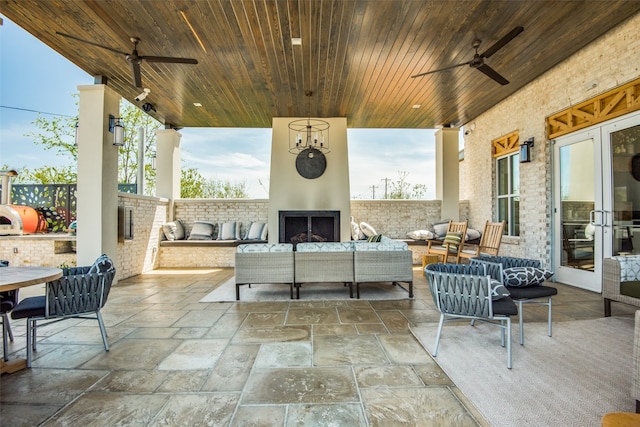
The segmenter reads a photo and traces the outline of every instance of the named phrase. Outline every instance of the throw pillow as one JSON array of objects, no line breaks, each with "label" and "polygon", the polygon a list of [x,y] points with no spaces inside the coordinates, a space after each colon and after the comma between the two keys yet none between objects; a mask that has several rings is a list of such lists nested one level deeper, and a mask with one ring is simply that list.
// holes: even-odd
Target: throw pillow
[{"label": "throw pillow", "polygon": [[366,238],[365,234],[363,232],[360,227],[358,223],[351,221],[351,235],[353,240],[362,240]]},{"label": "throw pillow", "polygon": [[491,286],[491,299],[494,301],[505,297],[510,295],[510,293],[507,288],[503,285],[497,280],[492,279],[490,284]]},{"label": "throw pillow", "polygon": [[162,229],[165,236],[166,240],[171,241],[177,240],[176,239],[176,231],[177,227],[175,222],[169,222],[167,223],[162,225]]},{"label": "throw pillow", "polygon": [[382,239],[382,235],[375,235],[368,237],[367,242],[370,243],[377,243],[381,241]]},{"label": "throw pillow", "polygon": [[113,265],[111,260],[106,254],[102,254],[92,265],[88,272],[90,274],[97,273],[101,273],[105,272],[110,269]]},{"label": "throw pillow", "polygon": [[370,237],[375,235],[377,234],[375,229],[371,226],[365,222],[361,222],[360,224],[360,228],[366,237]]},{"label": "throw pillow", "polygon": [[542,284],[546,280],[553,276],[554,273],[548,270],[531,267],[513,267],[503,270],[503,279],[505,286],[520,287],[537,286]]},{"label": "throw pillow", "polygon": [[229,222],[219,223],[217,240],[240,240],[240,223],[231,221]]},{"label": "throw pillow", "polygon": [[183,223],[181,219],[176,219],[176,222],[169,222],[162,225],[162,229],[166,239],[171,241],[174,240],[182,240],[186,238],[185,228]]},{"label": "throw pillow", "polygon": [[178,218],[175,221],[176,228],[175,233],[175,240],[183,240],[187,237],[186,234],[186,229],[182,220]]},{"label": "throw pillow", "polygon": [[415,240],[429,240],[434,238],[435,237],[434,233],[431,232],[427,230],[418,230],[407,233],[408,237]]},{"label": "throw pillow", "polygon": [[193,227],[189,236],[188,240],[213,240],[214,226],[213,224],[208,222],[202,221],[196,221]]},{"label": "throw pillow", "polygon": [[449,248],[455,250],[457,250],[459,245],[461,241],[461,233],[459,232],[453,232],[449,231],[451,232],[447,232],[443,242],[445,244],[449,243]]},{"label": "throw pillow", "polygon": [[478,239],[480,239],[481,235],[481,232],[477,230],[473,229],[467,229],[465,240],[466,241],[470,241]]},{"label": "throw pillow", "polygon": [[266,224],[265,222],[251,222],[244,240],[259,240],[261,239],[262,231]]},{"label": "throw pillow", "polygon": [[446,235],[448,228],[450,220],[445,220],[433,223],[432,222],[433,229],[434,227],[434,233],[440,238],[444,237]]},{"label": "throw pillow", "polygon": [[261,240],[267,240],[268,236],[268,225],[266,222],[261,233]]}]

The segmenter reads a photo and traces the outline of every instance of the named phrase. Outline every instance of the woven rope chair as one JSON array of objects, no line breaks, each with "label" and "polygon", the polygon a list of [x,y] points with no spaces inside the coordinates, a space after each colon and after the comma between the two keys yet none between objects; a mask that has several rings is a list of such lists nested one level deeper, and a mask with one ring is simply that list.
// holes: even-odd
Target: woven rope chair
[{"label": "woven rope chair", "polygon": [[437,352],[444,322],[452,320],[469,319],[473,322],[477,320],[498,326],[501,331],[501,345],[507,349],[507,368],[511,369],[512,365],[511,338],[511,315],[516,315],[518,311],[516,306],[509,296],[494,301],[492,300],[491,279],[486,273],[484,265],[429,264],[425,269],[425,273],[434,302],[440,314],[438,329],[433,353],[433,357],[437,357]]},{"label": "woven rope chair", "polygon": [[[509,291],[514,302],[518,305],[520,338],[520,344],[524,346],[523,304],[531,304],[546,305],[548,308],[548,336],[552,337],[552,296],[557,295],[558,291],[555,287],[542,285],[519,287],[508,286],[505,282],[505,286]],[[494,279],[503,283],[504,279],[503,270],[515,267],[532,267],[538,269],[542,269],[542,263],[538,260],[500,256],[483,256],[470,259],[470,265],[481,264],[486,265],[488,274]]]},{"label": "woven rope chair", "polygon": [[[116,271],[111,260],[103,254],[92,266],[63,269],[63,276],[56,280],[46,283],[44,296],[31,297],[23,299],[13,310],[10,316],[14,319],[27,318],[27,367],[31,368],[32,352],[36,350],[36,329],[71,318],[88,319],[94,319],[98,321],[105,351],[109,350],[106,329],[100,311],[106,303]],[[39,321],[47,321],[39,325]]]}]

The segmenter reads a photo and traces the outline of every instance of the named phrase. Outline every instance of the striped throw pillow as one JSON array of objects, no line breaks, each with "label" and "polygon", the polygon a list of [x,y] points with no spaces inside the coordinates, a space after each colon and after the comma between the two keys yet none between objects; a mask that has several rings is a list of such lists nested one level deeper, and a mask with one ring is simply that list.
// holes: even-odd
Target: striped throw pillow
[{"label": "striped throw pillow", "polygon": [[457,250],[459,245],[461,241],[461,233],[459,232],[454,232],[448,231],[444,239],[444,244],[449,244],[449,248],[455,250]]}]

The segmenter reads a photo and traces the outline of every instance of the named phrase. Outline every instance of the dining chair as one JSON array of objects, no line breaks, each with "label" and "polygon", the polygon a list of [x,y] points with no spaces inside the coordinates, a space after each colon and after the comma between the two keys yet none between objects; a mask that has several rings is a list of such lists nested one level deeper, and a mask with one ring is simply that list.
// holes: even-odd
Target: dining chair
[{"label": "dining chair", "polygon": [[500,291],[496,284],[487,273],[485,265],[447,264],[428,264],[424,271],[433,299],[440,316],[433,354],[436,358],[444,321],[463,319],[470,319],[473,327],[475,321],[482,321],[499,327],[501,332],[501,345],[507,349],[507,368],[511,369],[512,365],[511,336],[511,320],[510,316],[518,314],[518,309],[506,292]]},{"label": "dining chair", "polygon": [[[3,343],[3,357],[5,361],[8,361],[8,341],[13,342],[14,339],[9,319],[9,314],[16,305],[17,305],[18,301],[19,289],[1,292],[0,293],[0,314],[2,321]],[[0,267],[9,267],[9,261],[4,260],[0,260]]]},{"label": "dining chair", "polygon": [[92,266],[69,268],[63,268],[63,277],[46,283],[44,296],[28,297],[21,301],[13,310],[10,316],[14,319],[27,318],[27,367],[31,368],[32,352],[36,350],[36,335],[37,328],[47,326],[60,321],[73,318],[80,319],[93,319],[98,321],[105,351],[109,350],[106,329],[100,311],[106,303],[116,270],[111,259],[105,255],[101,255]]},{"label": "dining chair", "polygon": [[509,291],[514,302],[518,305],[520,337],[520,344],[524,346],[524,339],[523,304],[531,304],[546,305],[548,309],[548,336],[552,337],[552,297],[558,293],[557,289],[552,286],[543,285],[544,281],[550,278],[554,274],[547,270],[542,269],[542,263],[538,260],[500,256],[483,256],[470,259],[470,264],[486,264],[487,272],[493,279],[501,282]]}]

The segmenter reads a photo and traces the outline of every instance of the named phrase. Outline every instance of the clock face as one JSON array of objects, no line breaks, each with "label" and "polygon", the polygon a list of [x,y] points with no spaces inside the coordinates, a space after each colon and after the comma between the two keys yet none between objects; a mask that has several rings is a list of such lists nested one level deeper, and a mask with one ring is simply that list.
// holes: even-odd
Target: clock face
[{"label": "clock face", "polygon": [[321,151],[315,148],[306,148],[296,156],[296,169],[301,176],[308,179],[314,179],[320,177],[324,172],[326,168],[326,157]]}]

